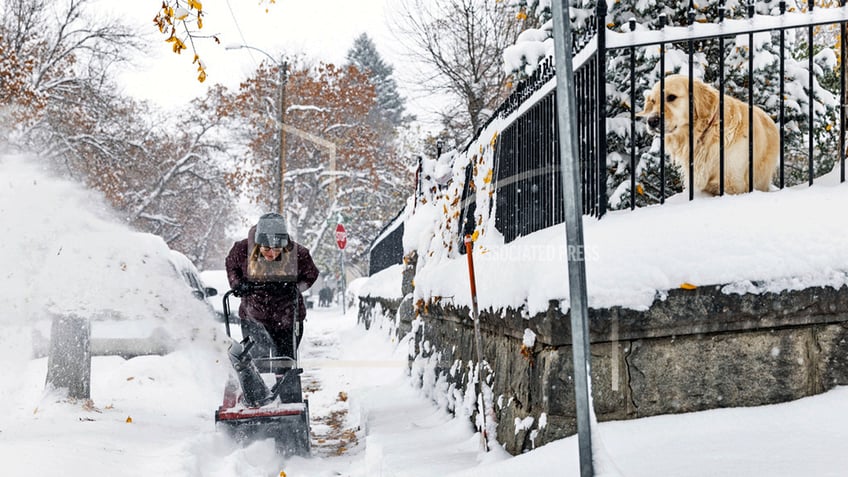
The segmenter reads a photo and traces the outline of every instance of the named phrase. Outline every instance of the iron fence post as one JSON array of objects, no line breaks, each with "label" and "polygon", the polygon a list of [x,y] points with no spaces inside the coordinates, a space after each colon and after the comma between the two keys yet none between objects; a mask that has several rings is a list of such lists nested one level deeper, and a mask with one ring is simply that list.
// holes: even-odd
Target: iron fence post
[{"label": "iron fence post", "polygon": [[607,154],[606,131],[606,46],[605,40],[607,5],[606,1],[599,1],[597,5],[597,35],[598,39],[597,66],[597,133],[597,154],[596,158],[597,176],[597,191],[595,199],[597,203],[596,213],[599,219],[606,214],[607,198],[606,185],[607,177],[606,158]]}]

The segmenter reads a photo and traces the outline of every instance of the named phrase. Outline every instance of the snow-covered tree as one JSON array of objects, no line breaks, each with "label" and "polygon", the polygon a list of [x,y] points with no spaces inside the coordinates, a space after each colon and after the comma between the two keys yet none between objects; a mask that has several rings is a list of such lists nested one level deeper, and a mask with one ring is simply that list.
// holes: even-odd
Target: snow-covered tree
[{"label": "snow-covered tree", "polygon": [[22,95],[5,105],[17,104],[14,125],[8,124],[34,146],[41,146],[41,142],[33,140],[54,114],[64,114],[66,105],[73,105],[81,97],[88,97],[92,91],[107,91],[114,88],[108,77],[111,67],[125,60],[138,43],[132,31],[115,20],[95,15],[90,10],[90,0],[0,0],[0,48],[3,88]]},{"label": "snow-covered tree", "polygon": [[357,67],[360,71],[365,72],[375,89],[376,95],[376,105],[369,115],[369,120],[373,123],[384,123],[391,129],[399,127],[413,118],[404,115],[405,109],[405,101],[398,91],[397,84],[393,76],[394,67],[386,63],[378,52],[374,43],[368,34],[364,33],[355,39],[353,45],[346,54],[347,64]]},{"label": "snow-covered tree", "polygon": [[134,160],[124,173],[133,183],[125,195],[125,204],[122,208],[128,219],[136,228],[162,236],[171,247],[184,253],[199,266],[219,267],[232,242],[227,235],[228,227],[236,222],[235,197],[226,186],[224,164],[226,144],[223,139],[222,118],[216,113],[224,95],[224,87],[217,86],[210,89],[204,97],[194,100],[178,115],[179,128],[167,129],[156,127],[143,136],[145,140],[125,156]]},{"label": "snow-covered tree", "polygon": [[103,193],[122,218],[139,230],[159,234],[174,248],[185,253],[199,264],[217,254],[222,258],[225,230],[220,224],[232,216],[233,201],[224,184],[223,175],[212,156],[221,148],[211,138],[219,120],[212,110],[206,110],[197,102],[180,114],[177,128],[157,118],[147,106],[117,93],[111,66],[125,59],[139,44],[131,30],[108,18],[92,13],[89,0],[2,0],[0,6],[3,15],[0,24],[0,93],[13,99],[4,107],[14,107],[14,122],[4,121],[0,126],[12,146],[36,152],[50,168]]},{"label": "snow-covered tree", "polygon": [[[44,106],[46,98],[35,89],[29,81],[34,67],[33,58],[19,59],[16,53],[0,34],[0,124],[26,124],[38,114]],[[4,137],[10,135],[5,133]]]},{"label": "snow-covered tree", "polygon": [[400,42],[410,53],[413,60],[412,65],[419,64],[420,68],[413,68],[415,79],[423,94],[445,96],[450,98],[446,106],[436,105],[445,129],[455,133],[454,140],[457,146],[474,134],[485,122],[507,94],[507,75],[503,68],[501,57],[504,49],[515,42],[522,23],[509,9],[505,2],[488,0],[402,0],[397,3],[398,10],[393,14],[394,32]]},{"label": "snow-covered tree", "polygon": [[[294,61],[286,83],[286,151],[284,212],[295,239],[310,249],[317,263],[324,269],[334,269],[338,254],[333,234],[338,218],[349,219],[345,224],[348,234],[347,256],[351,265],[365,269],[367,245],[413,186],[403,161],[393,154],[382,154],[386,148],[376,125],[366,120],[376,104],[376,91],[366,75],[354,66],[342,67],[320,63],[312,68]],[[222,111],[234,121],[233,128],[248,151],[235,166],[229,184],[262,206],[268,204],[274,195],[275,165],[279,158],[279,66],[263,63],[228,101]],[[333,165],[327,142],[335,145],[336,157]]]}]

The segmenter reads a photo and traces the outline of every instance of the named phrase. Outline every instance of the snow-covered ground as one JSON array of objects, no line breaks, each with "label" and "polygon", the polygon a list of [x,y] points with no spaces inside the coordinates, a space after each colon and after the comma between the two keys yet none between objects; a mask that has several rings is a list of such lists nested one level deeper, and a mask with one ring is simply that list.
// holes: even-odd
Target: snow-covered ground
[{"label": "snow-covered ground", "polygon": [[[126,360],[115,357],[94,357],[92,372],[92,403],[68,402],[59,393],[43,391],[47,358],[25,361],[15,382],[3,384],[16,392],[4,394],[0,419],[0,467],[3,476],[18,477],[57,475],[69,477],[110,476],[279,476],[357,476],[506,476],[579,475],[576,439],[563,439],[514,458],[498,449],[486,454],[480,448],[480,440],[465,418],[455,418],[434,406],[405,374],[407,343],[390,340],[385,322],[367,331],[357,323],[353,309],[343,316],[338,308],[310,310],[302,357],[312,420],[314,456],[284,460],[276,456],[270,440],[240,447],[214,428],[214,411],[220,403],[228,366],[223,351],[212,343],[201,343],[164,356],[146,356]],[[848,465],[844,444],[848,438],[848,388],[844,387],[792,403],[748,409],[728,409],[600,424],[596,436],[596,469],[605,475],[638,476],[761,476],[765,477],[844,476]],[[10,337],[2,334],[0,340],[4,346]]]},{"label": "snow-covered ground", "polygon": [[[0,476],[279,476],[283,470],[287,476],[486,476],[577,475],[576,439],[563,439],[514,458],[499,449],[485,454],[466,417],[452,417],[429,400],[407,373],[408,342],[391,337],[389,320],[379,320],[368,330],[357,324],[355,308],[342,315],[337,307],[310,309],[302,354],[304,388],[311,405],[314,456],[281,460],[268,440],[241,448],[215,429],[214,418],[230,368],[220,325],[167,268],[167,247],[159,240],[130,231],[114,220],[100,197],[69,182],[49,176],[29,161],[0,155],[0,232],[5,240],[0,252],[0,303],[5,304],[0,323]],[[848,388],[842,386],[825,394],[785,404],[746,409],[728,409],[599,424],[595,436],[596,469],[603,475],[640,476],[843,476],[848,468],[844,444],[848,438]],[[152,317],[176,338],[175,350],[163,356],[97,356],[92,359],[91,401],[76,402],[45,386],[47,359],[31,357],[31,331],[57,312],[135,321]],[[844,236],[825,235],[844,225],[845,186],[748,197],[756,205],[794,195],[809,206],[809,228],[826,221],[825,227],[784,238],[779,243],[791,244],[796,237],[807,237],[840,250],[817,260],[844,256]],[[731,204],[736,212],[747,203],[743,196],[702,202],[689,210],[718,220],[721,204]],[[220,272],[206,274],[208,284],[226,290]],[[452,280],[455,290],[465,286],[464,275],[456,272]],[[844,272],[844,262],[827,267],[828,274]],[[635,227],[625,215],[608,221]],[[530,285],[514,278],[513,292]],[[669,223],[656,216],[651,230],[662,225]],[[689,274],[672,277],[672,285]],[[805,219],[801,209],[793,219]],[[661,207],[649,213],[662,216]]]}]

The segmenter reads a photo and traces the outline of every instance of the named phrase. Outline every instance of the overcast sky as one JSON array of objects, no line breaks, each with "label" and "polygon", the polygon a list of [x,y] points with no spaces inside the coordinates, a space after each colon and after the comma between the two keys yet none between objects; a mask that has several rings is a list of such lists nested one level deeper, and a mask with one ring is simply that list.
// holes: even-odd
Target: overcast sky
[{"label": "overcast sky", "polygon": [[[371,37],[384,60],[393,65],[402,94],[410,99],[413,94],[402,85],[400,69],[405,59],[389,29],[387,16],[391,0],[313,0],[307,1],[279,0],[274,5],[242,0],[204,0],[203,5],[205,13],[203,33],[217,35],[221,40],[221,46],[209,40],[198,43],[199,54],[207,66],[208,80],[202,85],[196,79],[196,66],[191,64],[191,50],[176,56],[158,34],[152,21],[160,4],[155,0],[114,3],[107,0],[102,0],[103,7],[134,23],[151,36],[147,56],[139,58],[134,67],[128,68],[121,76],[121,83],[126,93],[141,99],[148,99],[166,107],[178,107],[206,91],[209,86],[218,83],[235,89],[266,56],[250,50],[226,50],[224,46],[244,44],[259,48],[276,57],[284,51],[289,54],[304,53],[307,57],[328,62],[344,63],[347,52],[356,37],[365,31]],[[413,103],[407,106],[415,114],[422,115]]]}]

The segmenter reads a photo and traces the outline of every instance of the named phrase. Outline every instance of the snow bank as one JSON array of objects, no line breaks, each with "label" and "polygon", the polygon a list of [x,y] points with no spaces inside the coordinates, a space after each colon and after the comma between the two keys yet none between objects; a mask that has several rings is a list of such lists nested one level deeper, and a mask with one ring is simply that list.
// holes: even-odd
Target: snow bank
[{"label": "snow bank", "polygon": [[[4,270],[0,277],[0,301],[5,305],[0,317],[0,360],[11,375],[29,358],[32,349],[30,337],[36,328],[48,337],[50,319],[55,314],[74,314],[93,319],[93,335],[101,328],[131,334],[140,322],[148,333],[160,327],[178,341],[196,337],[201,341],[209,335],[197,331],[214,325],[214,319],[202,302],[194,298],[168,260],[170,251],[162,239],[156,236],[135,232],[120,223],[102,197],[74,183],[48,174],[32,157],[0,155],[0,234],[3,238],[0,257]],[[15,378],[4,374],[4,384],[0,384],[0,401],[15,394]],[[121,326],[109,328],[104,320],[121,322]]]}]

